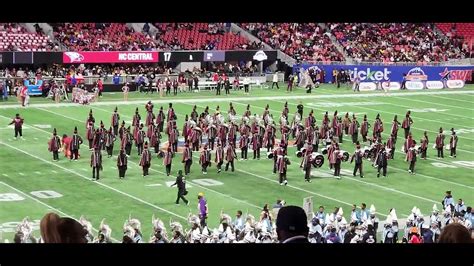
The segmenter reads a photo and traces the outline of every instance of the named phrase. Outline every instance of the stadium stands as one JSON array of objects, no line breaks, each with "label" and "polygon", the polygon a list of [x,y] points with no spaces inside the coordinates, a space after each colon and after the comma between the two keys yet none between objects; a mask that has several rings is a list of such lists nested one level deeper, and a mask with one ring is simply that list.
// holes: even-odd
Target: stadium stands
[{"label": "stadium stands", "polygon": [[56,23],[50,25],[53,27],[54,37],[70,51],[135,51],[156,50],[156,44],[150,35],[146,35],[140,32],[136,32],[132,29],[127,27],[125,23]]},{"label": "stadium stands", "polygon": [[297,59],[309,61],[318,61],[322,62],[337,61],[343,61],[344,59],[343,55],[336,49],[329,37],[329,32],[322,29],[315,23],[243,23],[239,25],[264,42],[276,49],[279,49],[285,53]]},{"label": "stadium stands", "polygon": [[154,24],[158,29],[159,31],[157,40],[162,39],[163,44],[173,49],[194,50],[244,50],[249,48],[248,40],[243,37],[225,30],[225,23],[156,23]]},{"label": "stadium stands", "polygon": [[388,63],[395,62],[417,62],[417,63],[446,61],[449,59],[459,59],[467,57],[466,51],[462,51],[448,39],[444,38],[434,30],[432,24],[394,23],[329,23],[328,26],[332,33],[344,48],[346,53],[357,61],[380,62]]},{"label": "stadium stands", "polygon": [[40,33],[30,33],[24,28],[17,24],[13,23],[0,23],[0,51],[50,51],[54,49],[54,45],[51,41],[48,36]]},{"label": "stadium stands", "polygon": [[474,41],[474,23],[436,23],[436,27],[437,27],[452,41],[454,46],[457,47],[467,54],[472,53],[472,45]]}]

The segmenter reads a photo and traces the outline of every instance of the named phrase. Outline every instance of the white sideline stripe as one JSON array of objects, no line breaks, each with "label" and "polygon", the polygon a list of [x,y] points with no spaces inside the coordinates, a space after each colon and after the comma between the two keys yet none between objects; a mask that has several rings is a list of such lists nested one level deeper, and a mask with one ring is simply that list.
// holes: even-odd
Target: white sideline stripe
[{"label": "white sideline stripe", "polygon": [[[313,99],[348,98],[361,98],[380,97],[384,95],[381,92],[379,93],[349,94],[337,94],[315,95],[292,95],[270,96],[242,97],[219,98],[219,100],[226,101],[244,101],[277,100]],[[420,95],[445,95],[474,94],[474,91],[467,90],[465,91],[441,91],[405,92],[392,94],[388,97],[395,95],[398,97],[406,97]],[[210,98],[171,99],[173,98],[159,99],[153,99],[154,102],[158,104],[166,104],[170,102],[177,103],[197,103],[216,102],[216,98],[208,97]],[[143,104],[143,102],[148,100],[151,98],[145,98],[129,101],[109,101],[92,103],[92,104],[85,107],[89,108],[92,106],[104,106],[127,105]],[[60,103],[58,104],[52,103],[32,104],[29,105],[34,108],[45,107],[83,107],[75,103]],[[18,105],[1,105],[0,109],[17,109]]]},{"label": "white sideline stripe", "polygon": [[[188,219],[185,217],[165,209],[153,204],[136,197],[107,185],[96,181],[94,183],[109,189],[123,195],[133,199],[140,202],[144,204],[160,210],[169,214],[175,216],[184,220]],[[10,148],[18,151],[25,154],[42,161],[49,164],[53,165],[64,170],[83,178],[87,180],[90,180],[90,178],[78,173],[74,171],[48,161],[34,155],[28,153],[22,150],[10,145],[0,141],[0,144],[2,144]]]},{"label": "white sideline stripe", "polygon": [[449,100],[453,101],[457,101],[471,104],[474,102],[470,101],[468,101],[452,98],[440,96],[430,95],[428,96],[430,97]]},{"label": "white sideline stripe", "polygon": [[[74,217],[59,210],[27,194],[3,182],[0,182],[0,184],[1,184],[10,188],[11,189],[16,191],[44,206],[45,206],[50,209],[55,211],[58,213],[67,217],[73,218],[74,220],[78,221],[78,219],[74,218]],[[118,241],[118,240],[112,237],[110,238],[115,242],[120,243],[123,241]],[[95,232],[99,232],[98,231],[96,228],[92,227],[92,228]]]},{"label": "white sideline stripe", "polygon": [[[434,159],[430,158],[426,158],[429,160],[446,163],[448,163],[450,162],[439,160]],[[460,149],[458,147],[458,150],[469,153],[474,153],[474,152],[469,151]],[[402,136],[398,135],[397,136],[397,140],[400,139],[404,141],[404,139]],[[379,112],[376,110],[368,108],[360,107],[361,108],[362,108],[374,111],[375,112]],[[463,166],[459,166],[458,164],[458,168],[459,167],[465,168],[472,169],[471,167]],[[320,110],[325,110],[323,109],[314,107],[313,109]],[[388,135],[388,132],[382,132],[383,135]],[[405,154],[403,153],[398,150],[395,151],[402,154]],[[295,105],[297,104],[289,103],[287,104],[291,105]],[[282,103],[279,101],[274,101],[277,102]],[[434,131],[429,131],[432,132]],[[355,108],[357,108],[356,106]],[[428,131],[427,129],[426,131]],[[436,131],[435,133],[437,133]]]},{"label": "white sideline stripe", "polygon": [[148,185],[144,185],[148,187],[162,186],[162,184],[150,184]]}]

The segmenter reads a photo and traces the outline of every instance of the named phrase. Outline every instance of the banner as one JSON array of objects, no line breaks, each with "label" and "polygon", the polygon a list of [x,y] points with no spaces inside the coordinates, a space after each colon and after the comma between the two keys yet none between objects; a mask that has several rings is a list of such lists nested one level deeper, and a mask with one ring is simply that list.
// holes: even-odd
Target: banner
[{"label": "banner", "polygon": [[325,74],[324,75],[325,83],[331,83],[333,80],[332,73],[334,69],[349,71],[351,79],[357,77],[362,81],[372,82],[377,81],[385,81],[402,82],[404,77],[410,81],[424,81],[429,80],[433,81],[445,79],[454,80],[472,81],[472,71],[474,70],[474,66],[399,66],[383,65],[379,66],[363,65],[335,65],[313,64],[297,64],[293,66],[293,73],[299,73],[301,69],[305,70],[310,69],[319,69],[324,70]]},{"label": "banner", "polygon": [[419,81],[407,81],[405,84],[406,88],[409,90],[420,90],[424,88],[424,86],[423,82]]},{"label": "banner", "polygon": [[371,82],[361,82],[359,85],[359,90],[362,91],[372,91],[376,90],[377,87],[375,83]]},{"label": "banner", "polygon": [[205,52],[204,53],[204,61],[209,62],[225,61],[225,52],[223,51],[207,51]]},{"label": "banner", "polygon": [[63,63],[154,63],[158,62],[158,52],[154,51],[105,51],[101,52],[63,52]]},{"label": "banner", "polygon": [[204,53],[202,52],[190,51],[172,51],[168,52],[160,52],[159,55],[159,61],[162,62],[202,62],[204,58]]},{"label": "banner", "polygon": [[426,88],[429,89],[443,89],[444,87],[444,86],[443,82],[439,81],[427,81],[426,84]]},{"label": "banner", "polygon": [[398,82],[382,82],[382,87],[383,89],[394,90],[400,90],[401,86],[402,85]]},{"label": "banner", "polygon": [[446,83],[448,88],[463,88],[465,84],[464,81],[460,80],[448,80]]}]

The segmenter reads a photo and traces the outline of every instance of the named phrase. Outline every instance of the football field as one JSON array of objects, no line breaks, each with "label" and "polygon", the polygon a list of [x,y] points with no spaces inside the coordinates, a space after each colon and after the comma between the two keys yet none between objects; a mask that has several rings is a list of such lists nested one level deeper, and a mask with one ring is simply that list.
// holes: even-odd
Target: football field
[{"label": "football field", "polygon": [[[28,108],[20,108],[14,97],[7,102],[0,102],[0,241],[12,240],[17,223],[27,216],[36,223],[34,236],[39,237],[39,220],[49,211],[79,219],[83,214],[97,230],[103,217],[112,229],[112,238],[121,240],[124,221],[130,216],[141,221],[144,240],[148,241],[152,232],[151,219],[153,214],[163,220],[169,231],[169,220],[178,221],[188,228],[187,219],[189,212],[197,214],[197,193],[203,192],[208,202],[209,210],[208,224],[210,228],[218,227],[221,210],[234,218],[237,210],[258,216],[265,202],[272,206],[279,198],[291,205],[303,206],[303,198],[312,197],[315,212],[321,204],[331,213],[335,207],[343,207],[345,219],[349,222],[352,203],[359,206],[362,202],[375,205],[381,228],[390,209],[395,207],[399,219],[407,217],[413,207],[417,206],[425,216],[430,216],[433,203],[440,209],[445,190],[451,190],[456,201],[460,197],[470,207],[474,202],[474,86],[468,85],[464,89],[404,91],[391,92],[387,95],[380,91],[354,93],[348,88],[336,88],[332,85],[324,85],[308,94],[301,88],[286,94],[286,85],[281,84],[280,90],[255,88],[249,96],[240,91],[231,91],[231,95],[215,96],[213,92],[187,93],[161,98],[156,94],[149,95],[132,92],[128,102],[123,102],[122,93],[105,93],[99,102],[86,106],[68,103],[57,104],[42,98],[32,98]],[[217,172],[213,153],[211,166],[207,175],[202,175],[199,163],[199,152],[193,152],[194,157],[190,175],[187,179],[189,205],[175,205],[177,187],[170,187],[176,177],[166,177],[162,159],[153,157],[149,176],[143,178],[136,147],[133,145],[125,180],[119,180],[116,164],[120,141],[115,141],[114,156],[110,159],[103,151],[103,168],[100,181],[93,181],[85,129],[85,123],[91,108],[98,127],[101,119],[108,130],[115,105],[125,125],[129,126],[137,106],[143,121],[146,115],[145,102],[153,100],[155,115],[161,105],[166,113],[170,101],[177,113],[180,136],[185,115],[191,113],[194,104],[200,114],[207,105],[213,114],[218,104],[226,116],[230,101],[240,117],[249,103],[252,114],[262,114],[267,103],[277,125],[284,103],[288,102],[290,123],[299,102],[304,105],[304,119],[313,109],[318,126],[326,110],[331,118],[336,109],[341,117],[347,112],[356,114],[360,123],[365,113],[372,126],[377,114],[381,116],[385,130],[382,135],[384,142],[389,135],[394,114],[401,123],[407,111],[411,110],[413,120],[412,137],[419,143],[424,131],[429,132],[428,160],[417,160],[415,176],[407,172],[409,166],[401,149],[404,139],[403,129],[399,130],[394,160],[388,162],[388,177],[376,178],[376,171],[366,159],[363,166],[365,178],[352,177],[353,163],[343,162],[341,180],[333,178],[326,159],[323,166],[312,171],[312,183],[304,182],[304,174],[299,167],[301,160],[295,156],[296,147],[290,147],[288,153],[291,163],[288,170],[288,186],[280,186],[277,175],[272,173],[273,161],[266,159],[266,150],[262,149],[260,160],[253,160],[253,151],[249,149],[248,160],[235,162],[236,172]],[[53,162],[47,143],[56,127],[59,136],[72,135],[75,125],[84,142],[80,150],[81,159],[71,162],[61,153],[59,162]],[[449,158],[449,150],[444,150],[444,159],[438,159],[433,145],[440,126],[445,130],[445,144],[449,144],[450,129],[454,128],[458,136],[457,158]],[[17,112],[26,120],[23,129],[24,140],[14,140],[13,126],[7,126]],[[183,168],[181,153],[173,159],[172,174]],[[346,134],[341,147],[352,155],[355,148]],[[167,136],[163,133],[162,143],[167,141]]]}]

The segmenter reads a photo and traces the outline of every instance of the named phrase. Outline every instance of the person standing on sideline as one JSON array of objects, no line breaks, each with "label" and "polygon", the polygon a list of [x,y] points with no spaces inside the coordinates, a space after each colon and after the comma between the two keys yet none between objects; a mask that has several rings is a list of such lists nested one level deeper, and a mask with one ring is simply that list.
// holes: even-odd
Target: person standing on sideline
[{"label": "person standing on sideline", "polygon": [[179,170],[178,173],[175,183],[171,185],[171,187],[175,185],[177,185],[178,190],[176,202],[175,201],[176,205],[179,205],[179,200],[181,199],[186,203],[184,204],[189,205],[189,202],[184,196],[188,194],[188,192],[185,187],[185,178],[183,177],[182,170]]},{"label": "person standing on sideline", "polygon": [[206,220],[208,216],[208,205],[206,200],[204,197],[204,193],[200,192],[199,194],[198,192],[198,204],[200,223],[201,227],[203,228],[207,225]]},{"label": "person standing on sideline", "polygon": [[274,73],[273,76],[272,88],[271,86],[272,90],[275,84],[278,90],[279,89],[278,82],[278,71]]},{"label": "person standing on sideline", "polygon": [[102,169],[103,171],[102,162],[102,156],[101,151],[99,146],[95,146],[94,150],[91,155],[91,161],[90,165],[92,168],[92,180],[99,180],[99,173]]},{"label": "person standing on sideline", "polygon": [[53,131],[53,136],[49,142],[49,148],[48,150],[53,153],[53,161],[57,161],[59,158],[59,150],[61,146],[61,142],[59,137],[57,136],[57,132],[55,127]]},{"label": "person standing on sideline", "polygon": [[150,167],[151,163],[151,153],[148,149],[148,142],[145,142],[143,151],[142,152],[140,161],[139,165],[142,166],[143,172],[143,177],[149,175],[148,171]]},{"label": "person standing on sideline", "polygon": [[19,134],[21,139],[23,139],[22,134],[22,126],[24,122],[24,119],[20,117],[21,116],[17,113],[15,117],[8,125],[10,125],[14,124],[14,129],[15,139],[17,139]]},{"label": "person standing on sideline", "polygon": [[450,155],[451,159],[452,157],[456,158],[456,148],[457,146],[458,138],[455,131],[454,132],[454,128],[451,128],[452,136],[451,134],[450,143]]},{"label": "person standing on sideline", "polygon": [[123,95],[124,97],[124,101],[128,101],[128,94],[130,89],[128,85],[129,85],[129,83],[125,83],[123,87],[122,88]]},{"label": "person standing on sideline", "polygon": [[125,175],[127,168],[127,157],[125,153],[125,150],[122,148],[120,151],[120,152],[117,159],[117,165],[119,172],[119,179],[123,179],[125,176]]},{"label": "person standing on sideline", "polygon": [[292,92],[293,86],[293,74],[290,74],[288,78],[287,92]]},{"label": "person standing on sideline", "polygon": [[244,90],[245,94],[249,94],[249,88],[250,82],[250,78],[246,76],[246,78],[245,76],[243,80]]},{"label": "person standing on sideline", "polygon": [[103,87],[103,83],[100,77],[97,82],[97,87],[99,91],[99,95],[98,93],[99,97],[103,98],[102,97]]}]

